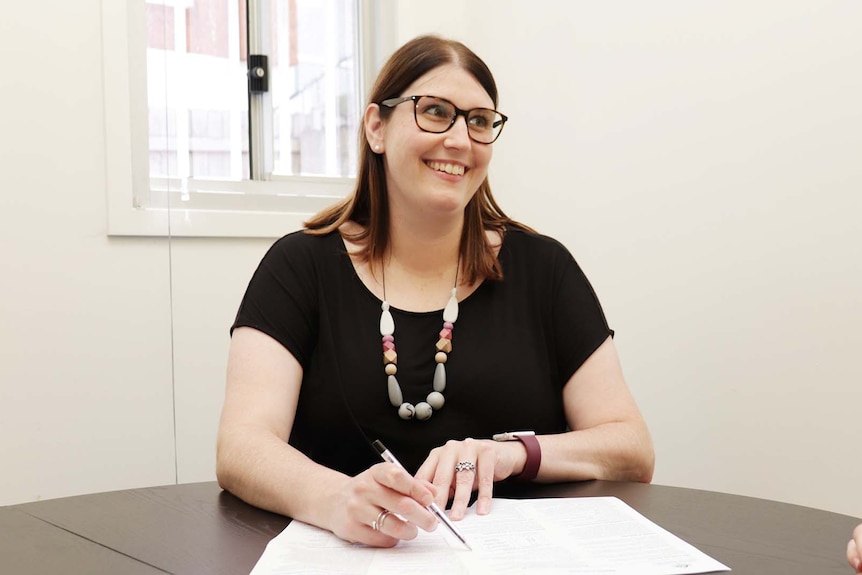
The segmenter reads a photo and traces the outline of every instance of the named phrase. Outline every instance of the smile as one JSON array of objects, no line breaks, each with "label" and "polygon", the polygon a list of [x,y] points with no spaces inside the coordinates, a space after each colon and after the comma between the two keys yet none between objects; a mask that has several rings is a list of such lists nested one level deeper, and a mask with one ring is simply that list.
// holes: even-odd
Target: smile
[{"label": "smile", "polygon": [[465,172],[465,167],[462,165],[432,161],[426,161],[426,165],[435,170],[447,173],[453,175],[462,176]]}]

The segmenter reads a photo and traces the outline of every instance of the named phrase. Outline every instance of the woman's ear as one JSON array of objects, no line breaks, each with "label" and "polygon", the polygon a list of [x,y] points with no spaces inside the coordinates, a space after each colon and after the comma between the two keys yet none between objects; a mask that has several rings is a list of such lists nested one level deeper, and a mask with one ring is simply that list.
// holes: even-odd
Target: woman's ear
[{"label": "woman's ear", "polygon": [[380,115],[380,109],[378,104],[373,103],[368,105],[365,111],[364,118],[365,135],[369,145],[374,152],[381,155],[385,150],[384,141],[385,124]]}]

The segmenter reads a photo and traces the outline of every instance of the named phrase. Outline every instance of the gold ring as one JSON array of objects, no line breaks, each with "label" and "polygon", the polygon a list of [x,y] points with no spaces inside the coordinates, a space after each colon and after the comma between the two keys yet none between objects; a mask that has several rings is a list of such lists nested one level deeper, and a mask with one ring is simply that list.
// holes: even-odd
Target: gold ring
[{"label": "gold ring", "polygon": [[371,526],[373,530],[378,532],[382,530],[386,518],[392,513],[384,508],[378,515],[376,519],[372,522]]}]

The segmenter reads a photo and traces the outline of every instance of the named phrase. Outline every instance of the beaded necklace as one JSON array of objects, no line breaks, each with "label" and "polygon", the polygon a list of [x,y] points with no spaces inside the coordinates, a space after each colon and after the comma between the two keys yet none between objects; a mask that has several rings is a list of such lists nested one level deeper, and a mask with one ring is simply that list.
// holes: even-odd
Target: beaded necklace
[{"label": "beaded necklace", "polygon": [[392,406],[397,408],[399,417],[405,420],[413,419],[426,420],[430,418],[434,410],[440,410],[445,403],[443,392],[446,386],[446,375],[445,364],[452,349],[452,334],[459,310],[457,296],[458,269],[460,265],[460,254],[456,270],[455,286],[452,288],[449,300],[443,311],[443,327],[439,334],[435,357],[436,365],[432,385],[433,390],[428,394],[425,400],[414,405],[404,401],[402,392],[396,377],[397,369],[397,356],[394,337],[395,323],[386,298],[385,271],[381,270],[383,293],[383,300],[381,305],[380,332],[382,339],[384,370],[387,377],[388,398]]}]

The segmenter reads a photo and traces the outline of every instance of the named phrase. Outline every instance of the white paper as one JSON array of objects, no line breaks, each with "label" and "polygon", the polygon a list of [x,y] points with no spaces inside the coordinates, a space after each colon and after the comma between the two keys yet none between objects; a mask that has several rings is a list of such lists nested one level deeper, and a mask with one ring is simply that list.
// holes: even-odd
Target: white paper
[{"label": "white paper", "polygon": [[682,575],[731,570],[650,521],[616,497],[586,497],[518,500],[494,499],[490,515],[478,517],[472,508],[456,525],[474,550],[469,551],[441,525],[432,533],[420,531],[416,539],[402,542],[388,550],[347,543],[328,531],[294,521],[269,543],[250,575],[288,575],[369,574],[380,575],[412,573],[449,575],[483,573],[513,574],[530,573],[596,575]]}]

